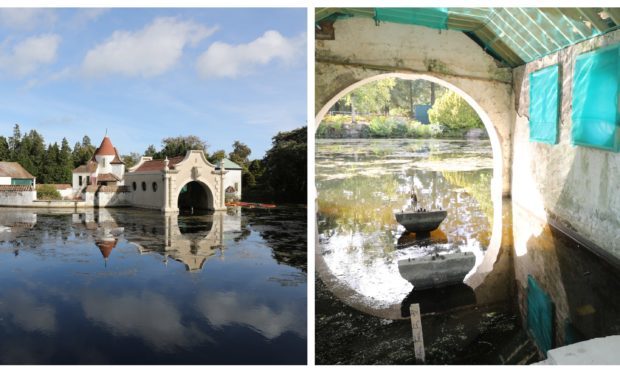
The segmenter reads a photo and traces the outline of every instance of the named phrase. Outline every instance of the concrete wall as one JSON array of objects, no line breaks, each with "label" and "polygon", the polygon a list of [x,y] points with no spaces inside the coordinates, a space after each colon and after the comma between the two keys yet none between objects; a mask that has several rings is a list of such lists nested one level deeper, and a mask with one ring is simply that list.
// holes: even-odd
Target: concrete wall
[{"label": "concrete wall", "polygon": [[[124,181],[125,186],[129,187],[131,191],[128,196],[128,201],[134,206],[152,209],[161,209],[164,204],[164,192],[163,173],[158,171],[157,172],[141,173],[126,173]],[[153,183],[157,183],[157,190],[153,191]],[[142,185],[143,181],[146,186],[146,191],[143,190]],[[136,182],[136,190],[133,189],[133,183]]]},{"label": "concrete wall", "polygon": [[[517,112],[514,133],[513,175],[512,194],[513,203],[521,207],[542,220],[554,220],[620,259],[620,195],[618,186],[620,182],[620,154],[591,148],[571,145],[572,84],[573,72],[576,57],[580,54],[603,46],[620,43],[620,30],[609,34],[583,42],[515,69],[514,74],[514,84]],[[561,110],[559,130],[559,142],[556,146],[529,141],[529,72],[559,63],[561,84]],[[529,237],[538,231],[521,231],[515,235],[515,239],[527,241]]]},{"label": "concrete wall", "polygon": [[315,105],[317,125],[330,107],[341,97],[358,86],[375,79],[391,76],[413,79],[422,78],[436,82],[456,91],[464,97],[478,113],[485,124],[494,148],[495,188],[500,188],[506,196],[510,191],[510,158],[512,151],[512,128],[515,116],[511,82],[512,78],[510,69],[498,67],[494,59],[486,53],[474,42],[461,32],[438,30],[422,27],[382,22],[378,27],[373,20],[355,17],[334,22],[335,40],[316,40],[316,58]]},{"label": "concrete wall", "polygon": [[0,191],[0,206],[26,206],[31,205],[36,198],[36,191]]},{"label": "concrete wall", "polygon": [[94,192],[84,192],[84,206],[105,207],[115,207],[130,206],[131,192],[112,192],[100,191],[95,194]]}]

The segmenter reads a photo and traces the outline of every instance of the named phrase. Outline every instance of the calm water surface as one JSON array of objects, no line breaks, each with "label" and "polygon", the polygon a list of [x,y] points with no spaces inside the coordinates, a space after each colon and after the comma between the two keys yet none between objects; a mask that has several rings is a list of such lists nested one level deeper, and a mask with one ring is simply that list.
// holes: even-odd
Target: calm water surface
[{"label": "calm water surface", "polygon": [[266,210],[233,209],[204,216],[164,216],[158,212],[123,209],[103,209],[78,213],[54,210],[0,209],[0,362],[7,364],[27,363],[60,364],[80,363],[117,364],[211,363],[222,364],[306,364],[306,209],[289,207]]},{"label": "calm water surface", "polygon": [[[489,243],[493,214],[490,192],[490,183],[492,176],[492,149],[489,141],[389,139],[385,140],[353,139],[331,140],[316,140],[316,173],[318,200],[320,252],[330,272],[364,299],[369,306],[380,308],[401,302],[414,287],[398,273],[398,260],[436,253],[440,254],[469,251],[475,254],[477,263],[481,261]],[[408,232],[394,220],[394,212],[408,208],[413,190],[418,194],[418,206],[429,209],[441,208],[448,211],[448,215],[438,230],[434,231],[429,238],[420,238]]]}]

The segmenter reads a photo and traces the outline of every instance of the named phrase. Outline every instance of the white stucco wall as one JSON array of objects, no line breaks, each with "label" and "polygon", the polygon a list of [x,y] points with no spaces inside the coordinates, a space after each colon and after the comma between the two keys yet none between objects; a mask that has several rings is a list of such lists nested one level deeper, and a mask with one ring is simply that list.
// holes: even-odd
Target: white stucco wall
[{"label": "white stucco wall", "polygon": [[235,187],[236,191],[235,196],[239,199],[241,199],[242,193],[242,171],[238,170],[226,169],[226,173],[224,175],[224,191],[230,186]]},{"label": "white stucco wall", "polygon": [[[72,188],[74,193],[75,193],[82,190],[83,189],[87,186],[87,177],[91,174],[87,172],[84,173],[73,173],[72,176]],[[82,184],[80,187],[79,183],[79,179],[80,175],[82,178]]]},{"label": "white stucco wall", "polygon": [[[153,209],[161,209],[164,203],[164,193],[163,172],[146,172],[144,173],[126,173],[124,181],[125,186],[129,187],[131,191],[128,196],[128,201],[133,205],[139,207]],[[157,190],[154,192],[152,186],[153,182],[157,183]],[[142,188],[142,182],[145,182],[146,186],[146,192]],[[136,182],[136,190],[133,189],[133,183]]]},{"label": "white stucco wall", "polygon": [[0,185],[10,185],[11,183],[11,177],[0,177]]},{"label": "white stucco wall", "polygon": [[[592,148],[571,145],[571,129],[573,70],[576,57],[580,54],[603,46],[620,43],[620,30],[583,42],[520,67],[514,70],[514,83],[518,106],[518,113],[515,124],[514,141],[512,199],[515,204],[544,220],[552,218],[620,259],[620,194],[617,189],[620,182],[620,154]],[[559,129],[559,144],[553,145],[533,142],[529,141],[529,73],[539,69],[559,63],[561,84],[561,109]],[[515,246],[522,246],[537,231],[526,232],[520,231],[515,237]]]}]

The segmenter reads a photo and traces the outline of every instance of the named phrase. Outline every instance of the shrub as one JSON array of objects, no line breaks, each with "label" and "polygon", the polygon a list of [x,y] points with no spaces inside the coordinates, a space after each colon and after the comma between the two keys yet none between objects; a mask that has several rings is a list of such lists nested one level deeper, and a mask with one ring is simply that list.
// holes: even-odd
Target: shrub
[{"label": "shrub", "polygon": [[38,185],[37,188],[37,199],[44,200],[57,200],[61,199],[61,195],[60,194],[54,186],[50,184],[44,184],[42,185]]},{"label": "shrub", "polygon": [[483,124],[474,109],[461,97],[456,92],[448,91],[437,100],[433,106],[428,112],[429,118],[432,123],[442,124],[451,129],[476,128],[482,128]]},{"label": "shrub", "polygon": [[381,116],[375,117],[371,120],[369,127],[371,137],[380,138],[386,138],[391,136],[394,123],[389,117]]}]

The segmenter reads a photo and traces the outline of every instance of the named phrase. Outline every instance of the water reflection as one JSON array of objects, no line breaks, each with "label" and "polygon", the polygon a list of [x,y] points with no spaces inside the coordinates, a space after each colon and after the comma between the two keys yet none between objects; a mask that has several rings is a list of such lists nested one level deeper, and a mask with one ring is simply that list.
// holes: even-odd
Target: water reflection
[{"label": "water reflection", "polygon": [[[490,187],[492,175],[492,151],[489,141],[407,140],[317,140],[316,171],[318,204],[319,256],[317,266],[319,273],[332,277],[337,284],[335,290],[343,296],[355,296],[354,302],[365,302],[364,309],[385,309],[400,306],[401,302],[412,291],[412,285],[399,275],[398,261],[435,253],[472,252],[476,258],[476,267],[483,261],[484,254],[491,241],[491,228],[495,219]],[[394,212],[410,207],[411,192],[417,192],[420,207],[428,209],[443,208],[449,212],[439,230],[428,236],[413,236],[395,221]]]},{"label": "water reflection", "polygon": [[[199,216],[163,215],[157,212],[119,209],[105,209],[81,211],[3,209],[0,215],[0,325],[0,362],[61,364],[82,363],[144,363],[303,364],[306,360],[306,273],[305,210],[298,208],[279,208],[273,211],[252,211],[247,214],[239,209]],[[279,235],[285,240],[283,244],[273,243]],[[283,226],[290,227],[288,232],[277,231]]]}]

